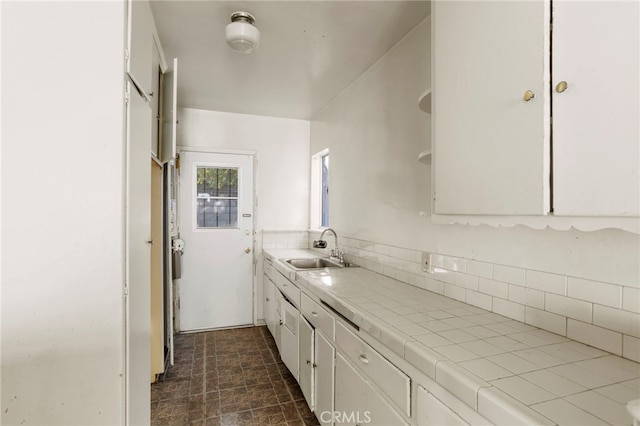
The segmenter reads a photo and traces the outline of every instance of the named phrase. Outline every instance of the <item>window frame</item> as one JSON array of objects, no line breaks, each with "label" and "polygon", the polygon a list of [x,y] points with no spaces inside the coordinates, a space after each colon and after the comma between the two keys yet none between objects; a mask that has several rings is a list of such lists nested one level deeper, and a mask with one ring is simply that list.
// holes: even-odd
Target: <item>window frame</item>
[{"label": "window frame", "polygon": [[[323,158],[329,156],[330,161],[330,151],[328,147],[322,150],[311,156],[311,168],[310,191],[310,227],[313,229],[324,229],[329,227],[329,202],[327,196],[327,222],[324,226],[322,222],[323,214],[323,205],[322,201],[323,185],[322,177],[323,179]],[[330,174],[328,179],[330,182]]]},{"label": "window frame", "polygon": [[[236,230],[240,229],[241,209],[241,202],[242,167],[237,164],[198,162],[194,162],[193,165],[192,184],[193,190],[191,195],[193,203],[192,228],[194,232],[210,232],[230,230]],[[197,180],[198,176],[198,169],[202,168],[231,169],[237,170],[237,182],[238,193],[237,197],[200,197],[198,194]],[[208,198],[227,199],[237,199],[236,226],[218,227],[202,227],[198,226],[198,211],[197,204],[199,200]]]}]

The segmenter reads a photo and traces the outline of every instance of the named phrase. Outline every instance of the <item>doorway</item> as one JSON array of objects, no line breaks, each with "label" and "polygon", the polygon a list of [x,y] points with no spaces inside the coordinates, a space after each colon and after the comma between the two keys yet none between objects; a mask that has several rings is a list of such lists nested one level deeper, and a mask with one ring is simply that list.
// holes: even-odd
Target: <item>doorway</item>
[{"label": "doorway", "polygon": [[179,217],[181,238],[184,242],[182,261],[182,275],[179,288],[180,312],[180,327],[182,331],[193,331],[253,324],[253,155],[183,151],[180,160],[179,195]]}]

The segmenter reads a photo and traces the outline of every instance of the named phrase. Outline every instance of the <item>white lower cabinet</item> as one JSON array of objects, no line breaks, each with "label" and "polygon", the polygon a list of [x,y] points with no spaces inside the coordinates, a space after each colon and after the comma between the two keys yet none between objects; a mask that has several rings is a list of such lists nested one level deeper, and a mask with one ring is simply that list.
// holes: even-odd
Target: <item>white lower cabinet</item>
[{"label": "white lower cabinet", "polygon": [[283,298],[281,301],[281,319],[282,323],[281,330],[281,343],[280,352],[282,360],[294,377],[298,380],[298,355],[299,345],[298,336],[299,312],[296,307]]},{"label": "white lower cabinet", "polygon": [[365,375],[370,382],[376,385],[385,392],[387,398],[395,404],[407,417],[411,415],[410,408],[410,378],[403,372],[385,358],[372,347],[350,331],[342,323],[337,323],[335,330],[335,336],[336,345],[346,358],[350,360],[353,364],[358,366],[359,370]]},{"label": "white lower cabinet", "polygon": [[275,304],[274,309],[275,309],[274,320],[274,338],[279,353],[282,354],[282,329],[283,323],[282,319],[284,314],[283,313],[282,307],[284,303],[287,303],[284,298],[284,297],[274,285],[274,300]]},{"label": "white lower cabinet", "polygon": [[362,376],[338,353],[336,357],[335,382],[335,407],[334,420],[336,425],[377,425],[381,426],[398,425],[408,425],[401,415],[391,406],[381,394],[368,383],[366,379]]},{"label": "white lower cabinet", "polygon": [[369,423],[371,413],[367,410],[365,393],[366,383],[362,376],[339,354],[336,354],[335,371],[335,416],[334,421],[336,425],[353,425]]},{"label": "white lower cabinet", "polygon": [[333,425],[332,415],[334,411],[334,377],[335,355],[335,349],[331,343],[320,333],[317,330],[314,334],[315,348],[315,381],[314,385],[315,403],[315,412],[316,416],[322,425]]},{"label": "white lower cabinet", "polygon": [[275,325],[276,319],[275,296],[275,286],[267,276],[268,275],[263,275],[263,295],[264,299],[263,304],[263,316],[268,329],[271,335],[275,337]]},{"label": "white lower cabinet", "polygon": [[299,377],[298,382],[309,407],[312,412],[314,409],[314,368],[315,364],[314,349],[314,337],[315,331],[301,314],[299,317]]},{"label": "white lower cabinet", "polygon": [[418,385],[417,397],[416,401],[417,407],[417,413],[416,417],[418,426],[452,426],[469,425],[465,421],[446,405],[425,389]]}]

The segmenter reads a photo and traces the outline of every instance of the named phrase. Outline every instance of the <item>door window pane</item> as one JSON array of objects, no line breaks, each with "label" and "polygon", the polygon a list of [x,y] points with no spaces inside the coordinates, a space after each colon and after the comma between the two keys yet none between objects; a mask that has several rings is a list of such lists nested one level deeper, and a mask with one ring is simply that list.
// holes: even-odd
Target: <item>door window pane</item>
[{"label": "door window pane", "polygon": [[238,228],[238,168],[226,168],[203,166],[198,166],[196,176],[196,214],[197,228]]}]

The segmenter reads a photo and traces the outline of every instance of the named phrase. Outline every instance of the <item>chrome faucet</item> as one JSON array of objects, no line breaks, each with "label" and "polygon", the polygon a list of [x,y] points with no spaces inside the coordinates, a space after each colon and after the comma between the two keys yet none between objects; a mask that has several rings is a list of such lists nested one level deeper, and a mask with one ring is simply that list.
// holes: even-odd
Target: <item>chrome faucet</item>
[{"label": "chrome faucet", "polygon": [[331,250],[330,257],[334,257],[339,259],[340,263],[344,263],[344,252],[339,251],[338,244],[338,240],[337,233],[331,228],[326,228],[320,235],[320,239],[313,242],[313,248],[326,248],[327,244],[322,238],[326,232],[331,232],[334,236],[335,248]]}]

